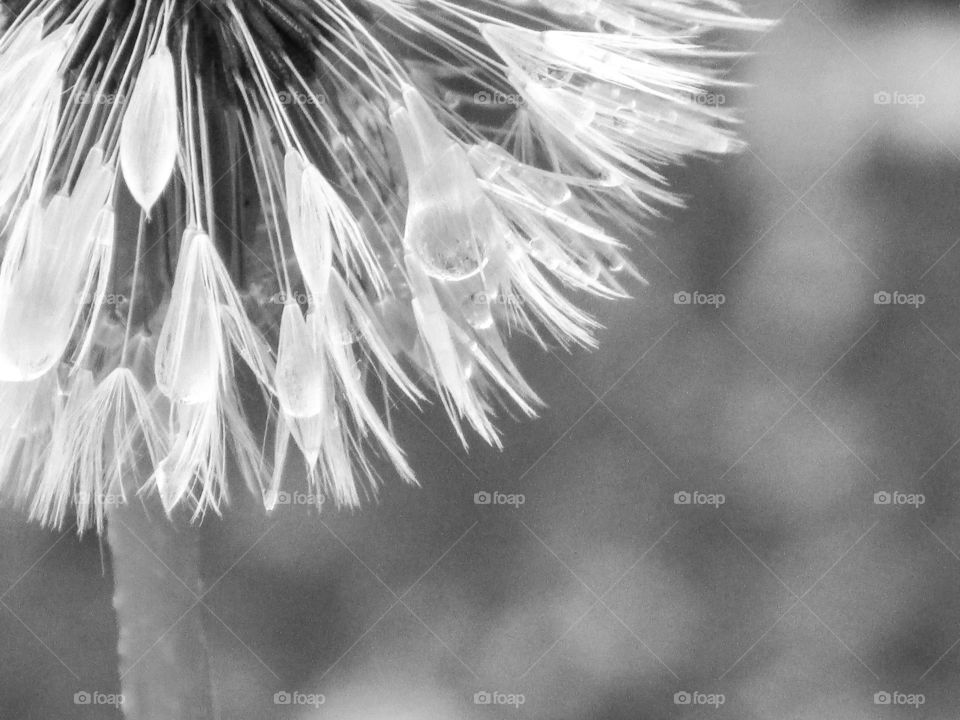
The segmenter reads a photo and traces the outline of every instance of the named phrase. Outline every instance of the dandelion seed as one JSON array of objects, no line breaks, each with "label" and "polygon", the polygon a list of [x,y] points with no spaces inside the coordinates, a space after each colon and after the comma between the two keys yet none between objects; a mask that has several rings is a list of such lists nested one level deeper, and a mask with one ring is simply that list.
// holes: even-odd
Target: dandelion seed
[{"label": "dandelion seed", "polygon": [[[768,24],[744,16],[732,0],[528,0],[522,3],[368,0],[358,4],[315,0],[107,3],[97,0],[37,0],[20,4],[0,41],[0,207],[3,256],[0,284],[0,479],[41,521],[59,525],[74,511],[80,527],[102,527],[105,493],[127,498],[156,492],[167,510],[218,511],[229,496],[228,465],[273,509],[290,456],[304,463],[309,487],[340,505],[353,506],[376,493],[383,458],[401,481],[414,482],[413,470],[391,431],[390,396],[418,404],[432,387],[465,445],[473,433],[498,446],[497,413],[535,415],[542,402],[511,360],[507,335],[518,330],[544,344],[595,346],[596,321],[576,306],[576,291],[610,299],[628,295],[628,275],[639,279],[617,230],[637,232],[642,218],[678,202],[664,182],[662,167],[690,154],[737,150],[729,110],[697,101],[698,95],[722,85],[723,62],[736,54],[711,49],[712,29],[758,31]],[[240,392],[241,377],[251,379],[259,394]],[[140,216],[136,229],[122,221],[132,208]]]},{"label": "dandelion seed", "polygon": [[104,205],[113,177],[113,170],[102,162],[102,155],[95,149],[89,154],[72,195],[56,194],[44,209],[28,204],[12,232],[0,273],[0,379],[11,381],[35,379],[55,366],[65,351],[78,324],[83,304],[97,278],[104,278],[109,265],[108,252],[112,243],[113,212]]},{"label": "dandelion seed", "polygon": [[33,512],[40,520],[61,524],[71,503],[75,502],[78,521],[81,525],[94,524],[101,532],[105,501],[126,496],[128,490],[123,481],[135,476],[142,452],[149,463],[158,464],[165,454],[165,438],[155,402],[144,390],[131,369],[118,366],[97,384],[87,370],[77,380],[60,416],[60,426],[53,434],[45,469],[33,502]]},{"label": "dandelion seed", "polygon": [[187,403],[201,402],[215,398],[219,391],[220,375],[226,362],[217,300],[201,265],[201,257],[209,251],[209,237],[192,228],[184,236],[181,247],[181,255],[164,324],[159,338],[156,359],[156,378],[159,389],[172,400]]},{"label": "dandelion seed", "polygon": [[289,219],[291,242],[307,288],[319,299],[325,298],[333,259],[333,243],[329,201],[331,191],[323,177],[314,166],[306,164],[298,151],[290,150],[285,158],[287,214]]},{"label": "dandelion seed", "polygon": [[300,310],[295,304],[285,306],[281,322],[276,379],[278,399],[282,410],[292,417],[309,417],[323,414],[327,404],[327,379],[324,364],[324,359],[315,339],[309,332]]},{"label": "dandelion seed", "polygon": [[156,53],[143,63],[130,100],[130,106],[124,115],[119,144],[120,163],[128,189],[145,212],[149,213],[168,183],[175,164],[178,148],[178,127],[177,98],[174,63],[169,51],[162,46]]},{"label": "dandelion seed", "polygon": [[4,206],[24,191],[33,171],[41,175],[47,170],[44,166],[49,155],[58,118],[58,106],[63,85],[57,71],[72,38],[72,26],[68,23],[43,39],[40,19],[32,19],[21,27],[11,31],[6,39],[9,43],[0,56],[0,117],[4,130],[0,143],[0,154],[4,159],[5,167],[0,179],[0,206]]}]

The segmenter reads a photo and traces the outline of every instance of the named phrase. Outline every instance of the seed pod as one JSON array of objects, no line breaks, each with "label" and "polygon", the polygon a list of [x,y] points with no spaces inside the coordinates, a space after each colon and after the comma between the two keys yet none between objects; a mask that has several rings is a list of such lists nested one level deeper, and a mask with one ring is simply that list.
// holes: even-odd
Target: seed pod
[{"label": "seed pod", "polygon": [[224,346],[216,296],[206,281],[202,255],[207,252],[213,252],[210,237],[195,228],[188,228],[184,234],[169,306],[158,341],[155,363],[157,385],[162,392],[173,400],[189,403],[199,403],[214,399],[219,391],[220,372],[224,362]]},{"label": "seed pod", "polygon": [[135,199],[148,214],[164,190],[173,172],[178,150],[178,127],[177,94],[173,59],[166,47],[161,47],[154,55],[144,62],[122,123],[120,138],[120,163],[128,188]]},{"label": "seed pod", "polygon": [[276,374],[276,388],[281,409],[291,417],[306,418],[321,415],[327,408],[329,388],[329,379],[325,366],[325,358],[319,345],[320,339],[311,333],[297,304],[289,303],[284,308],[281,321]]},{"label": "seed pod", "polygon": [[111,261],[114,221],[113,209],[104,205],[115,173],[103,160],[98,149],[89,154],[72,195],[56,194],[44,209],[30,201],[24,206],[12,232],[0,272],[0,379],[22,381],[35,379],[53,368],[63,355],[78,326],[84,305],[90,299],[98,310],[105,287],[104,278]]},{"label": "seed pod", "polygon": [[293,247],[304,281],[314,300],[321,301],[326,295],[333,256],[330,191],[329,187],[315,166],[305,162],[299,152],[292,150],[285,156],[285,170],[287,213]]}]

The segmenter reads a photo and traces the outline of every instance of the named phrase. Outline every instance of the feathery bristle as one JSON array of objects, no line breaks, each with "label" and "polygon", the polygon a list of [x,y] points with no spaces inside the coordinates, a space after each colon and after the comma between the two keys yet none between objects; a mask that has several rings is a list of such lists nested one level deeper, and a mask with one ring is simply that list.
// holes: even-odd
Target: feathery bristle
[{"label": "feathery bristle", "polygon": [[[377,491],[380,457],[407,483],[415,477],[385,418],[390,392],[418,404],[432,385],[464,445],[472,432],[500,447],[495,415],[500,409],[534,416],[542,402],[512,361],[505,336],[520,330],[544,345],[595,347],[596,321],[576,306],[573,291],[610,299],[627,296],[626,275],[638,278],[617,231],[638,232],[640,220],[678,202],[664,182],[663,167],[690,154],[737,151],[731,112],[701,101],[701,95],[723,84],[721,70],[736,53],[711,48],[719,31],[756,31],[768,24],[744,16],[733,0],[533,0],[460,4],[446,0],[235,0],[131,2],[35,0],[21,4],[0,39],[2,265],[0,271],[0,477],[41,521],[60,525],[75,508],[79,527],[101,527],[107,499],[156,491],[169,512],[183,503],[197,516],[220,509],[229,494],[228,462],[270,509],[275,506],[293,441],[312,489],[340,505],[354,506]],[[265,438],[257,438],[246,420],[252,408],[265,417]],[[258,397],[239,391],[243,377],[256,382]]]}]

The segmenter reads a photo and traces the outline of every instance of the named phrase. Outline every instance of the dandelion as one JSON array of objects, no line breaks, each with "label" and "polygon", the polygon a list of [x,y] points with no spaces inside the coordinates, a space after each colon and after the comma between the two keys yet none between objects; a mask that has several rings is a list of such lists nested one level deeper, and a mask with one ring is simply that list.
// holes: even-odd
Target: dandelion
[{"label": "dandelion", "polygon": [[[628,276],[641,279],[616,232],[676,202],[661,169],[691,154],[732,152],[739,147],[728,110],[697,99],[725,83],[718,30],[760,30],[767,24],[744,16],[732,0],[105,0],[20,0],[10,5],[0,43],[0,483],[41,522],[107,530],[113,563],[126,717],[214,717],[202,627],[190,612],[202,599],[193,520],[220,510],[229,497],[228,468],[271,510],[285,489],[285,467],[302,462],[311,494],[350,508],[377,492],[379,456],[407,483],[415,473],[391,431],[390,398],[417,405],[436,395],[465,446],[474,434],[498,447],[497,413],[535,415],[542,402],[511,360],[507,337],[516,331],[562,347],[595,345],[596,320],[575,305],[577,291],[605,298],[626,297]],[[183,603],[150,568],[156,558],[199,598]]]},{"label": "dandelion", "polygon": [[[690,154],[730,152],[738,148],[729,111],[696,99],[722,83],[723,61],[734,54],[710,47],[720,30],[759,30],[766,24],[743,16],[731,0],[529,0],[458,2],[450,0],[232,0],[135,2],[123,0],[30,0],[15,4],[0,43],[0,205],[3,251],[0,273],[0,482],[27,503],[34,518],[60,525],[74,510],[80,527],[103,528],[104,498],[156,494],[168,514],[185,507],[195,519],[227,499],[229,462],[270,509],[281,489],[288,456],[305,465],[310,490],[350,507],[377,491],[376,455],[385,458],[405,482],[415,476],[390,429],[389,396],[415,404],[438,396],[465,446],[473,435],[499,446],[498,411],[534,416],[542,402],[511,361],[507,336],[528,333],[545,346],[594,346],[595,319],[576,306],[575,291],[612,299],[627,296],[626,276],[639,278],[616,231],[677,202],[661,175],[664,166]],[[247,422],[254,403],[239,388],[244,377],[257,383],[264,422]]]}]

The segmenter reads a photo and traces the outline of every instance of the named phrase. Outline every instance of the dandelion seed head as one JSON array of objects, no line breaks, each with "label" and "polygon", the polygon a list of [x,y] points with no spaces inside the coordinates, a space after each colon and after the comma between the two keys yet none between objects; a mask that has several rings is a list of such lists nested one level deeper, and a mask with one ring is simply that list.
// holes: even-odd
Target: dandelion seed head
[{"label": "dandelion seed head", "polygon": [[[627,276],[640,279],[615,228],[636,232],[641,219],[678,203],[664,182],[663,167],[691,154],[738,150],[729,110],[697,101],[697,95],[724,84],[724,63],[736,54],[712,47],[724,31],[755,31],[767,24],[744,16],[731,0],[222,0],[21,0],[10,5],[0,43],[0,206],[3,255],[0,284],[0,481],[40,521],[61,525],[72,511],[81,527],[102,527],[106,498],[157,494],[167,511],[220,512],[235,473],[273,509],[290,462],[303,463],[309,489],[347,507],[373,496],[383,472],[414,483],[412,468],[391,431],[390,396],[414,404],[438,397],[465,446],[474,435],[499,447],[498,411],[535,415],[542,402],[511,360],[507,336],[521,331],[548,345],[595,347],[596,321],[576,306],[576,293],[625,298]],[[238,386],[245,376],[260,390],[254,402]]]}]

